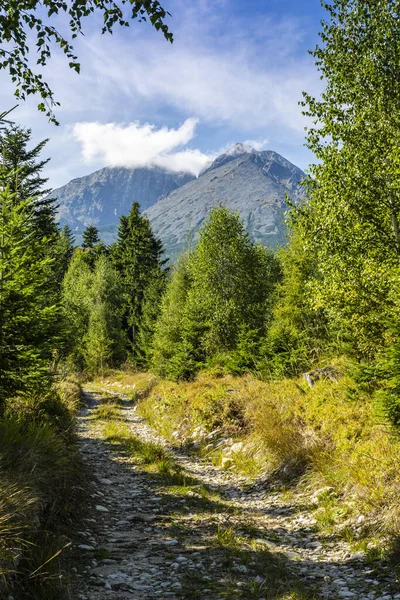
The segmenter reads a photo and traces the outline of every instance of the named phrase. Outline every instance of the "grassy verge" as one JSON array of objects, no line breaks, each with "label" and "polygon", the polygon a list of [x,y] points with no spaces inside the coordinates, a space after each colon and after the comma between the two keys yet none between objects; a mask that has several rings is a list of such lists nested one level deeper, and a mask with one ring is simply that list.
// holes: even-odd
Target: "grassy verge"
[{"label": "grassy verge", "polygon": [[[303,378],[264,382],[251,377],[216,376],[203,372],[193,382],[177,383],[162,381],[152,384],[139,402],[138,410],[155,429],[172,443],[193,448],[224,468],[235,470],[251,479],[274,476],[281,483],[307,494],[309,509],[313,511],[317,527],[327,533],[337,533],[353,542],[354,548],[377,557],[400,533],[400,506],[398,502],[399,485],[400,438],[378,417],[371,396],[359,389],[347,372],[346,366],[339,363],[335,366],[342,374],[337,382],[319,380],[311,390]],[[139,374],[140,381],[153,381],[150,375]],[[135,375],[130,373],[130,385],[134,385]]]},{"label": "grassy verge", "polygon": [[76,451],[72,428],[75,414],[80,402],[80,388],[77,382],[70,380],[57,383],[52,392],[42,399],[26,401],[21,399],[8,403],[4,417],[0,421],[0,598],[6,598],[10,595],[19,600],[31,599],[40,600],[61,600],[67,592],[68,582],[64,581],[61,562],[69,546],[67,534],[72,526],[81,494],[82,467]]}]

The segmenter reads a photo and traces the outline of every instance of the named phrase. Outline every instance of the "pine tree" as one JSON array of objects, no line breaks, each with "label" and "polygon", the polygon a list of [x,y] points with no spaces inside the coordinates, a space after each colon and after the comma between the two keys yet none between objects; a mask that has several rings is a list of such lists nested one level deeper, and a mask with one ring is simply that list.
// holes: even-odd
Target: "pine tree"
[{"label": "pine tree", "polygon": [[98,233],[98,229],[93,225],[89,225],[83,232],[83,236],[82,247],[84,251],[84,257],[87,263],[93,271],[97,261],[101,256],[105,256],[109,254],[109,249],[101,240]]},{"label": "pine tree", "polygon": [[142,346],[147,343],[144,331],[139,335],[147,287],[152,286],[153,301],[157,306],[158,299],[153,294],[161,293],[166,274],[165,265],[167,261],[162,258],[164,252],[161,241],[156,238],[153,233],[148,218],[140,214],[139,204],[134,201],[129,215],[121,217],[118,233],[118,238],[111,251],[113,262],[122,278],[126,308],[124,319],[124,326],[129,339],[134,359],[140,363],[148,350]]}]

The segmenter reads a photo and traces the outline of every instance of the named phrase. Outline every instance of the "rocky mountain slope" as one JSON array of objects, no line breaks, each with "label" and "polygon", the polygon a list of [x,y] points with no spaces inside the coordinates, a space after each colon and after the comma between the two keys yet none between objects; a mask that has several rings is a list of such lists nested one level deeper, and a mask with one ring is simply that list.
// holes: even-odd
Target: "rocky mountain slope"
[{"label": "rocky mountain slope", "polygon": [[258,152],[239,143],[226,153],[218,157],[214,162],[202,175],[171,192],[145,211],[157,236],[161,238],[170,256],[175,256],[189,244],[196,240],[199,229],[213,207],[223,204],[240,213],[253,238],[260,241],[270,248],[284,241],[285,229],[283,214],[287,208],[285,201],[287,193],[295,202],[302,198],[302,190],[298,185],[304,173],[297,167],[278,154],[272,151]]},{"label": "rocky mountain slope", "polygon": [[54,191],[52,195],[58,197],[60,225],[68,224],[78,235],[88,224],[94,224],[105,234],[108,230],[113,236],[119,223],[120,216],[128,213],[133,201],[138,201],[144,211],[161,197],[191,180],[194,176],[183,173],[175,173],[159,168],[138,168],[134,169],[106,167],[87,176],[73,180],[64,186]]},{"label": "rocky mountain slope", "polygon": [[210,167],[197,178],[183,173],[172,173],[159,168],[126,169],[122,168],[105,168],[88,176],[74,180],[52,193],[58,197],[60,223],[69,225],[75,231],[77,244],[85,226],[92,223],[97,226],[104,241],[109,244],[115,238],[120,215],[128,213],[132,202],[137,200],[148,216],[156,235],[161,238],[169,256],[174,258],[190,243],[195,243],[199,229],[213,207],[223,204],[240,213],[253,238],[271,248],[284,241],[285,230],[283,214],[287,207],[285,200],[287,194],[295,201],[302,199],[302,190],[297,185],[304,174],[300,169],[278,154],[272,151],[257,151],[243,144],[237,144],[214,161]]}]

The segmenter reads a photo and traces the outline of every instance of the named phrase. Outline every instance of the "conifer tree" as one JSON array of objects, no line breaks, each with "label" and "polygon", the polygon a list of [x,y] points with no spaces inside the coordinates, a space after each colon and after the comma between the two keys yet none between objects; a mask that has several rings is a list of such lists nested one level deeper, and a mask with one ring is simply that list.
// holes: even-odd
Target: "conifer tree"
[{"label": "conifer tree", "polygon": [[83,232],[82,238],[83,236],[82,247],[84,249],[92,249],[101,242],[98,233],[98,229],[92,224],[87,226]]},{"label": "conifer tree", "polygon": [[[161,257],[164,252],[161,241],[156,238],[153,233],[148,218],[140,214],[139,204],[134,201],[129,215],[121,217],[118,233],[118,238],[111,251],[114,265],[122,277],[126,307],[124,319],[124,326],[128,336],[134,359],[140,363],[149,350],[142,345],[147,345],[148,334],[152,334],[153,325],[149,326],[154,318],[150,316],[151,305],[156,306],[163,288],[166,274],[165,265],[167,261]],[[147,325],[143,325],[141,332],[139,335],[146,296],[148,298],[147,307]],[[147,334],[143,333],[147,327]]]},{"label": "conifer tree", "polygon": [[95,269],[95,265],[99,257],[108,254],[108,247],[100,240],[98,229],[93,225],[89,225],[83,232],[83,236],[82,247],[84,251],[84,257],[87,263],[93,271]]},{"label": "conifer tree", "polygon": [[37,234],[52,240],[57,236],[58,230],[55,218],[57,208],[55,198],[47,198],[51,190],[45,187],[47,179],[42,176],[42,172],[50,159],[41,160],[40,156],[48,141],[44,140],[32,148],[28,148],[32,135],[31,129],[25,129],[19,126],[13,125],[0,132],[0,163],[3,174],[3,184],[8,185],[11,192],[15,194],[16,201],[29,200],[33,207],[33,224],[37,230]]},{"label": "conifer tree", "polygon": [[36,235],[32,205],[29,199],[19,201],[15,192],[11,192],[8,181],[12,174],[8,173],[5,184],[0,184],[0,404],[4,405],[6,399],[17,393],[27,393],[48,383],[50,378],[48,368],[53,349],[60,343],[60,313],[47,288],[49,266],[52,260],[44,251],[45,239]]},{"label": "conifer tree", "polygon": [[195,251],[178,263],[162,303],[161,314],[156,327],[153,363],[157,373],[174,379],[190,377],[197,370],[207,364],[221,364],[236,372],[255,367],[255,359],[271,313],[273,292],[280,275],[279,265],[273,254],[262,246],[252,242],[238,215],[223,207],[214,208],[203,228]]}]

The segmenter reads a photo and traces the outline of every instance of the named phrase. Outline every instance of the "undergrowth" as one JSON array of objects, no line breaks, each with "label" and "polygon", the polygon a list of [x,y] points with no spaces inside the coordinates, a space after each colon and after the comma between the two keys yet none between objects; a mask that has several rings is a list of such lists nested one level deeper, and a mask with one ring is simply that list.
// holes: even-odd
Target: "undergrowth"
[{"label": "undergrowth", "polygon": [[[193,382],[177,382],[159,381],[145,394],[138,406],[139,413],[172,444],[197,448],[205,457],[251,478],[269,478],[274,474],[288,485],[311,491],[328,486],[335,491],[330,506],[324,508],[310,502],[310,509],[316,513],[317,525],[326,531],[340,530],[350,524],[351,528],[360,515],[366,516],[368,523],[373,523],[373,534],[386,540],[400,536],[400,507],[397,500],[400,487],[400,475],[398,469],[400,457],[400,445],[398,437],[378,415],[372,395],[360,388],[350,376],[351,368],[345,361],[339,360],[334,365],[339,375],[338,381],[320,380],[310,389],[303,377],[274,381],[261,381],[251,376],[236,377],[219,373],[201,372]],[[229,444],[243,442],[238,452],[229,452]],[[130,385],[134,385],[135,375],[130,374]]]},{"label": "undergrowth", "polygon": [[63,579],[60,560],[70,546],[64,534],[69,531],[76,516],[81,494],[82,465],[77,455],[72,428],[74,417],[80,403],[80,388],[78,382],[71,380],[57,382],[52,390],[44,397],[19,398],[9,402],[4,415],[0,422],[0,598],[10,595],[21,600],[58,600],[63,598],[68,586]]}]

